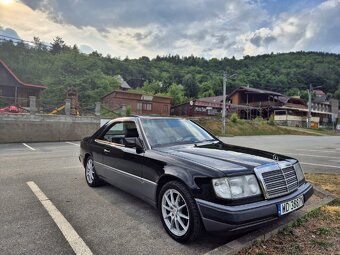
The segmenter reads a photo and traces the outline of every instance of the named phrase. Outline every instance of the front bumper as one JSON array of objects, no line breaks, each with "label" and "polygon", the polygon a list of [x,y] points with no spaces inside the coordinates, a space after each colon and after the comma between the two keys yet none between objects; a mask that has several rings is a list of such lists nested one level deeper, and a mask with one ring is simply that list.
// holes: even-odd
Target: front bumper
[{"label": "front bumper", "polygon": [[227,206],[214,203],[199,199],[196,200],[202,219],[204,226],[207,231],[219,232],[224,231],[240,232],[243,230],[257,228],[267,223],[278,219],[285,216],[278,217],[278,204],[291,200],[301,195],[304,195],[304,203],[313,195],[313,186],[309,183],[304,183],[294,192],[288,195],[282,197],[236,206]]}]

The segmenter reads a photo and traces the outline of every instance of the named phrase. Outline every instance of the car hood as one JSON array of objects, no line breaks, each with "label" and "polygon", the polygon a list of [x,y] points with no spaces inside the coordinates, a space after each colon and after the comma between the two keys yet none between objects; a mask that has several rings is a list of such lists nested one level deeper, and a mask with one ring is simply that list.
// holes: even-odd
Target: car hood
[{"label": "car hood", "polygon": [[258,166],[276,162],[278,160],[282,161],[288,159],[288,157],[281,155],[254,149],[224,144],[225,143],[216,143],[212,144],[207,144],[199,146],[195,145],[175,146],[157,149],[181,161],[183,161],[200,166],[224,172],[230,174],[242,172],[249,172],[253,173],[254,168]]}]

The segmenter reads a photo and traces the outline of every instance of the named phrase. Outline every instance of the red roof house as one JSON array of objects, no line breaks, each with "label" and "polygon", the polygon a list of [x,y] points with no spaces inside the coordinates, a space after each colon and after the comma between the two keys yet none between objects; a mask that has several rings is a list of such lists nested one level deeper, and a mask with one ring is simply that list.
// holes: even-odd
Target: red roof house
[{"label": "red roof house", "polygon": [[32,96],[39,98],[42,90],[47,88],[46,86],[26,83],[20,80],[14,73],[6,64],[4,61],[0,60],[0,103],[7,105],[16,105],[20,106],[25,107],[29,106],[29,97]]}]

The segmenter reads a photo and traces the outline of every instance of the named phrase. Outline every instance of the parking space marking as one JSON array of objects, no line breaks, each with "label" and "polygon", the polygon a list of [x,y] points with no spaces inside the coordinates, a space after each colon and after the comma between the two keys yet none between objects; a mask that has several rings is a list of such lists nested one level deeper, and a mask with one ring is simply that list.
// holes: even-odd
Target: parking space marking
[{"label": "parking space marking", "polygon": [[69,142],[65,142],[65,143],[77,146],[79,147],[80,145],[75,143]]},{"label": "parking space marking", "polygon": [[340,170],[340,166],[327,165],[319,164],[312,163],[300,162],[302,164],[308,165],[319,166],[326,167],[335,168],[339,168]]},{"label": "parking space marking", "polygon": [[27,184],[38,199],[47,211],[54,221],[72,248],[75,254],[81,254],[88,255],[93,254],[92,252],[83,240],[78,234],[67,220],[61,213],[48,198],[33,181],[29,181]]},{"label": "parking space marking", "polygon": [[34,150],[37,150],[32,147],[26,144],[27,143],[22,143],[22,144],[31,150],[36,151]]},{"label": "parking space marking", "polygon": [[313,149],[296,149],[294,150],[301,151],[305,151],[316,152],[331,153],[337,153],[339,152],[333,150],[338,150],[339,149],[332,149],[332,150],[328,149],[319,149],[321,150]]},{"label": "parking space marking", "polygon": [[338,159],[340,158],[338,157],[330,156],[316,155],[302,154],[296,154],[294,155],[303,156],[310,157],[323,158]]}]

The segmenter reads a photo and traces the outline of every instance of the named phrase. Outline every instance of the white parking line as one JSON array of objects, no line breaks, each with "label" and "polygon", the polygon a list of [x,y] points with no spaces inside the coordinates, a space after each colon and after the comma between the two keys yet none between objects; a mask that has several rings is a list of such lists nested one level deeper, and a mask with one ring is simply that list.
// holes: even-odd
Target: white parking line
[{"label": "white parking line", "polygon": [[25,143],[22,143],[22,144],[31,150],[35,151],[36,149],[33,148]]},{"label": "white parking line", "polygon": [[338,149],[331,149],[333,150],[327,149],[319,149],[321,150],[313,149],[296,149],[294,150],[303,151],[317,152],[332,153],[338,153],[338,151],[334,151]]},{"label": "white parking line", "polygon": [[65,142],[65,143],[77,146],[81,146],[80,145],[75,143],[69,142]]},{"label": "white parking line", "polygon": [[86,244],[66,219],[48,198],[33,181],[29,181],[27,184],[38,199],[47,211],[54,221],[72,248],[76,255],[77,254],[88,255],[93,254],[92,252]]},{"label": "white parking line", "polygon": [[317,155],[302,154],[296,154],[294,155],[303,156],[310,157],[323,158],[338,159],[340,158],[340,157],[329,156]]},{"label": "white parking line", "polygon": [[308,165],[317,166],[327,167],[334,168],[339,168],[340,170],[340,166],[327,165],[317,164],[312,163],[300,162],[300,164]]}]

